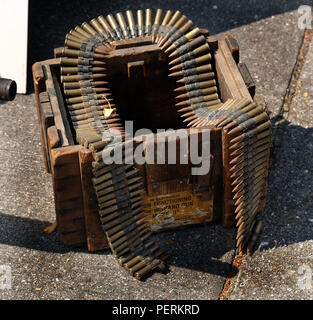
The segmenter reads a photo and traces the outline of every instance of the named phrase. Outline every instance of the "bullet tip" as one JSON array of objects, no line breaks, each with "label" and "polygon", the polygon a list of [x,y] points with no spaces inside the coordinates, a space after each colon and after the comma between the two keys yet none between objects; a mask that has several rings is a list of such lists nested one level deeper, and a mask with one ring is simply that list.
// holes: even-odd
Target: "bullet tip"
[{"label": "bullet tip", "polygon": [[182,95],[176,96],[176,99],[186,99],[187,98],[187,94],[180,94]]},{"label": "bullet tip", "polygon": [[177,54],[177,52],[176,51],[172,52],[169,56],[169,58],[174,58]]},{"label": "bullet tip", "polygon": [[173,49],[170,47],[168,48],[163,52],[167,53],[171,51]]},{"label": "bullet tip", "polygon": [[180,84],[180,83],[184,83],[184,78],[177,80],[176,82]]}]

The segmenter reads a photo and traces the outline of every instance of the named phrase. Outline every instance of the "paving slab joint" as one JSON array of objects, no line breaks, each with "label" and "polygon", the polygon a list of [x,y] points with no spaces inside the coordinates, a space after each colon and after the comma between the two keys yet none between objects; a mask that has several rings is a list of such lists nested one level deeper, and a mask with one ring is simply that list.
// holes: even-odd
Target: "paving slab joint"
[{"label": "paving slab joint", "polygon": [[299,83],[299,80],[301,75],[308,51],[312,41],[313,33],[313,29],[306,29],[304,31],[294,66],[292,70],[286,91],[285,95],[282,102],[278,115],[271,119],[273,126],[273,133],[271,153],[271,160],[270,173],[274,170],[275,164],[275,160],[279,151],[281,143],[281,139],[284,129],[288,123],[289,114],[291,110],[293,99],[295,97]]}]

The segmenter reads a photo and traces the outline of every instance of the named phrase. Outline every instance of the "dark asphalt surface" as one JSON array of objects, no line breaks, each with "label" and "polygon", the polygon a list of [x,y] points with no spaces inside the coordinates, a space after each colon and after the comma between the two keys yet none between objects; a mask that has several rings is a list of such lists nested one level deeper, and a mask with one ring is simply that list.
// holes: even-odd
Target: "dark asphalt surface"
[{"label": "dark asphalt surface", "polygon": [[[43,60],[53,56],[53,49],[57,47],[63,46],[65,35],[74,27],[84,21],[89,21],[95,17],[121,11],[142,9],[149,8],[155,9],[160,8],[164,10],[179,10],[185,14],[200,27],[209,29],[212,34],[216,34],[256,22],[268,17],[275,16],[296,10],[301,5],[312,5],[312,0],[297,1],[293,0],[272,1],[268,0],[263,1],[253,0],[237,0],[209,1],[203,0],[195,1],[167,0],[143,1],[124,1],[120,0],[110,1],[106,0],[102,1],[96,0],[81,1],[79,0],[55,1],[45,2],[37,0],[30,1],[29,16],[29,78],[31,80],[31,66],[34,62]],[[29,80],[30,91],[32,87],[32,81]],[[279,32],[278,28],[275,32]]]},{"label": "dark asphalt surface", "polygon": [[[209,225],[155,235],[156,241],[161,242],[173,256],[170,262],[170,272],[165,275],[157,273],[143,283],[138,282],[119,267],[108,251],[89,253],[85,248],[75,249],[64,246],[59,239],[57,233],[46,235],[41,230],[55,219],[52,188],[49,174],[45,173],[41,155],[39,131],[32,85],[29,81],[30,94],[17,97],[13,102],[0,104],[0,265],[7,264],[12,267],[12,290],[0,290],[0,299],[218,299],[231,266],[233,256],[235,230]],[[55,47],[62,46],[65,35],[71,28],[102,14],[146,7],[180,10],[201,27],[208,28],[212,34],[231,32],[239,40],[241,61],[246,63],[257,85],[257,93],[265,98],[273,119],[278,112],[287,88],[303,34],[297,27],[298,7],[311,1],[214,1],[145,1],[144,5],[139,1],[91,1],[85,2],[69,0],[46,3],[31,0],[29,39],[29,69],[33,62],[51,58]],[[260,240],[261,248],[252,256],[245,259],[232,284],[231,299],[312,299],[312,291],[299,290],[296,285],[298,266],[302,264],[312,265],[313,231],[312,215],[313,195],[312,129],[313,125],[312,104],[312,71],[313,59],[311,50],[304,68],[298,92],[293,105],[293,116],[284,134],[278,161],[270,178],[267,206],[261,214],[265,229]],[[305,98],[303,92],[309,92]]]}]

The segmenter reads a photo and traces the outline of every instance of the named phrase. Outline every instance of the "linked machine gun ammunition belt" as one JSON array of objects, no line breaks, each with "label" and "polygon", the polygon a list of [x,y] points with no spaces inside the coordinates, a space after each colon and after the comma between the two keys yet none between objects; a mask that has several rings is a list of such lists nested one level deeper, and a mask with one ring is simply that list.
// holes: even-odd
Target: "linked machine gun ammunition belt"
[{"label": "linked machine gun ammunition belt", "polygon": [[222,128],[229,144],[225,147],[228,155],[238,231],[236,245],[242,253],[246,248],[254,230],[260,230],[260,225],[255,223],[266,181],[271,131],[270,122],[267,113],[248,98],[229,100],[224,103],[219,98],[216,76],[212,66],[212,59],[209,45],[201,31],[179,11],[172,13],[169,9],[162,18],[162,10],[158,8],[153,21],[151,9],[137,10],[137,24],[132,11],[126,11],[126,20],[122,13],[110,14],[105,18],[101,16],[73,29],[67,34],[61,60],[61,81],[63,85],[67,106],[76,135],[77,142],[93,151],[93,184],[97,195],[100,219],[111,249],[118,262],[136,278],[141,279],[151,271],[157,268],[164,270],[164,263],[169,255],[150,239],[151,232],[149,226],[145,221],[145,210],[142,204],[143,184],[136,168],[128,164],[106,164],[103,157],[109,156],[114,137],[117,129],[123,137],[123,147],[121,151],[124,161],[128,155],[126,151],[127,138],[109,87],[106,66],[106,55],[112,51],[117,43],[126,39],[148,37],[152,43],[157,43],[169,59],[169,77],[177,77],[177,86],[175,90],[177,111],[181,114],[187,127],[200,127],[209,125]]}]

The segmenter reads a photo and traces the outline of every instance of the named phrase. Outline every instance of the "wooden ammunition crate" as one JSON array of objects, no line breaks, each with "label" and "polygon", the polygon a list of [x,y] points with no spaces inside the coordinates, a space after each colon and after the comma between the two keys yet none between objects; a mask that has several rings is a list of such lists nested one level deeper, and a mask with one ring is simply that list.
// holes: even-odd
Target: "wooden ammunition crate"
[{"label": "wooden ammunition crate", "polygon": [[[69,121],[69,116],[65,107],[59,76],[59,63],[60,49],[55,49],[55,58],[33,64],[33,73],[37,109],[40,128],[42,149],[46,170],[52,175],[58,231],[64,244],[74,246],[83,246],[87,244],[89,250],[93,251],[107,248],[107,241],[99,220],[97,209],[97,200],[93,189],[91,165],[93,159],[91,151],[75,143],[75,137]],[[232,226],[234,222],[233,204],[231,192],[230,180],[226,173],[227,160],[223,149],[228,143],[224,137],[221,129],[207,128],[212,131],[210,136],[212,161],[212,166],[209,175],[190,178],[190,170],[189,166],[161,165],[148,165],[138,166],[144,178],[147,193],[145,203],[148,207],[147,211],[152,230],[164,230],[168,228],[179,227],[189,224],[212,222],[221,223],[224,227]],[[266,108],[263,99],[255,96],[255,85],[245,64],[239,62],[239,50],[238,43],[231,35],[224,37],[207,37],[212,51],[220,96],[223,102],[230,98],[252,97],[256,103]],[[141,49],[140,60],[151,59],[151,55]],[[137,62],[131,64],[130,72],[136,73]],[[172,202],[176,208],[169,206],[166,212],[163,207]]]}]

